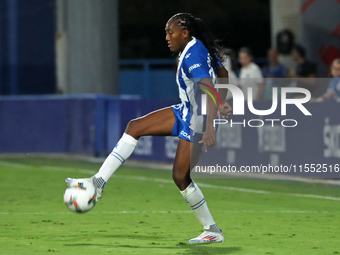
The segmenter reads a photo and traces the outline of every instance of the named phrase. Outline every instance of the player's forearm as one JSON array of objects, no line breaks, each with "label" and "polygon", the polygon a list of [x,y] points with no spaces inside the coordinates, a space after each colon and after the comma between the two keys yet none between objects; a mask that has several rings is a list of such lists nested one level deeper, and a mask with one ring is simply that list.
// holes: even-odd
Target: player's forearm
[{"label": "player's forearm", "polygon": [[216,105],[212,98],[208,96],[207,99],[207,114],[206,127],[213,127],[214,119],[216,118],[217,114],[217,110],[218,110]]},{"label": "player's forearm", "polygon": [[[214,103],[219,101],[219,100],[215,94],[211,94],[211,96],[209,95],[207,95],[207,103],[206,107],[207,113],[207,127],[213,126],[213,122],[216,117],[217,113],[217,109],[218,111],[216,104]],[[204,86],[208,86],[213,87],[213,83],[211,78],[203,78],[198,84],[198,86],[204,90],[207,88]]]},{"label": "player's forearm", "polygon": [[222,102],[225,102],[226,100],[227,95],[228,91],[228,89],[224,89],[220,88],[218,89],[218,93],[220,97]]}]

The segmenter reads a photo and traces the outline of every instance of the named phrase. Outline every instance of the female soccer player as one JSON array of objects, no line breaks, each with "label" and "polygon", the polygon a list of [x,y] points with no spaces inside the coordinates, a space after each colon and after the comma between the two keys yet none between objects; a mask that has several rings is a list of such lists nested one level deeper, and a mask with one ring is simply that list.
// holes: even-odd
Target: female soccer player
[{"label": "female soccer player", "polygon": [[[211,96],[207,96],[207,111],[206,118],[198,114],[199,106],[200,92],[208,87],[213,88],[217,73],[218,77],[228,78],[228,73],[220,63],[217,54],[220,48],[209,29],[202,20],[198,19],[187,13],[179,13],[170,18],[165,26],[166,38],[170,52],[179,53],[178,68],[176,78],[182,103],[161,109],[150,113],[142,117],[130,121],[126,128],[125,132],[111,153],[106,159],[98,172],[91,179],[97,189],[97,198],[101,197],[104,186],[110,177],[133,152],[140,137],[145,136],[179,136],[179,141],[173,167],[173,179],[185,199],[190,206],[192,211],[204,227],[204,232],[197,237],[189,240],[189,242],[224,242],[224,237],[222,232],[217,226],[209,210],[202,192],[190,177],[190,171],[198,161],[203,149],[207,152],[207,147],[216,144],[213,122],[219,109],[221,116],[227,117],[230,113],[231,109],[226,102],[217,109]],[[224,103],[227,89],[219,92]],[[69,178],[65,180],[69,185],[78,180]]]}]

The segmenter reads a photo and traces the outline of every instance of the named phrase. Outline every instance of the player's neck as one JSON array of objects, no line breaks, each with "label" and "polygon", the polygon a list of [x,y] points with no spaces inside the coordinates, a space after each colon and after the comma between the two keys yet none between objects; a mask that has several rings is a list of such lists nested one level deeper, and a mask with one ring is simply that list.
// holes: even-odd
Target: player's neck
[{"label": "player's neck", "polygon": [[184,43],[180,52],[181,53],[184,51],[187,45],[193,38],[187,38],[189,39],[185,39]]}]

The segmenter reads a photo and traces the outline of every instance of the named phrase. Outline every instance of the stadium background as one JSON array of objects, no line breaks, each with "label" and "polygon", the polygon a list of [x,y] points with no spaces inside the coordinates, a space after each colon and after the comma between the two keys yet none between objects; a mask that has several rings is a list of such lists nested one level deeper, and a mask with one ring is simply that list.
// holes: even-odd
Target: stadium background
[{"label": "stadium background", "polygon": [[[338,1],[331,0],[323,1],[216,1],[197,3],[193,1],[165,2],[160,8],[157,1],[116,1],[112,0],[98,1],[40,1],[0,0],[0,95],[0,153],[66,153],[105,156],[113,147],[131,118],[137,117],[164,106],[178,102],[178,93],[174,78],[175,69],[174,58],[167,50],[164,34],[164,25],[168,18],[176,12],[189,11],[205,20],[224,46],[237,50],[244,45],[253,49],[256,63],[262,66],[266,64],[266,53],[268,48],[277,46],[277,34],[284,29],[292,30],[296,42],[306,46],[309,59],[317,63],[319,77],[326,77],[330,62],[339,55],[339,26],[337,16],[340,5]],[[241,129],[225,146],[228,162],[237,166],[259,161],[264,164],[297,163],[335,163],[339,158],[339,116],[334,112],[338,104],[331,102],[316,105],[311,103],[313,118],[301,118],[299,127],[294,130],[281,129],[264,135],[263,142],[255,129]],[[144,137],[131,158],[152,161],[172,162],[176,148],[177,138],[160,138]],[[281,61],[289,67],[293,67],[292,58],[289,54],[280,56]],[[295,107],[290,114],[298,116],[299,110]],[[305,135],[305,129],[312,123],[313,127]],[[275,137],[280,134],[281,139],[278,143]],[[258,108],[266,102],[257,102]],[[301,138],[301,143],[295,144],[297,138]]]}]

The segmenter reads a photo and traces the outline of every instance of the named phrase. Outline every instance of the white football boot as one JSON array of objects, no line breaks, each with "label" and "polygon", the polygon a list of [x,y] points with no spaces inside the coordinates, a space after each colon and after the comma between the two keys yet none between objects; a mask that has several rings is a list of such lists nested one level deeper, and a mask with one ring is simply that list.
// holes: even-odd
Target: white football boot
[{"label": "white football boot", "polygon": [[[79,183],[81,183],[85,180],[89,181],[89,182],[93,183],[94,187],[95,186],[93,182],[93,179],[91,178],[80,179],[66,178],[65,181],[66,182],[68,186],[75,185],[79,185]],[[103,194],[103,188],[97,188],[96,186],[96,201],[98,201],[98,199],[102,198]]]},{"label": "white football boot", "polygon": [[202,234],[195,238],[189,240],[189,242],[195,243],[193,242],[200,243],[221,243],[225,241],[224,235],[223,234],[221,230],[219,231],[221,232],[214,232],[205,230]]}]

